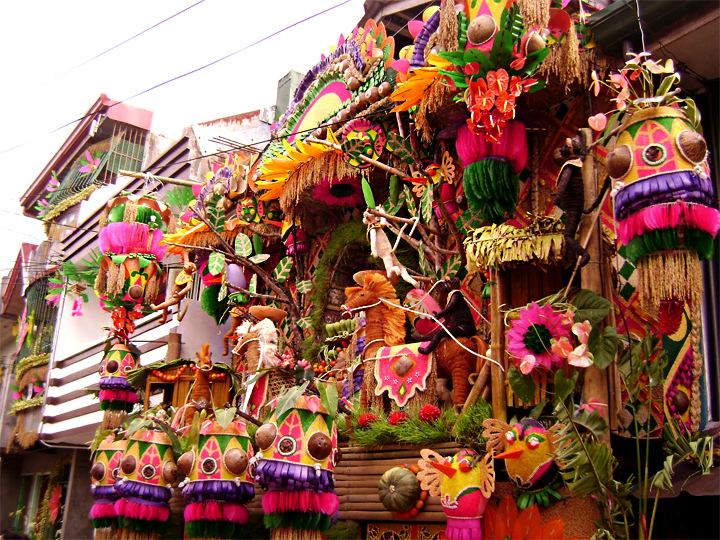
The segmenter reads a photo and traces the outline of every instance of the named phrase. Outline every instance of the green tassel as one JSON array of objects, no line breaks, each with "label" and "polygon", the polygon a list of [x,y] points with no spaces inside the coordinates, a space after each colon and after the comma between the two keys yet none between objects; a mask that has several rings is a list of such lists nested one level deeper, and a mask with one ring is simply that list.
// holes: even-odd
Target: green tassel
[{"label": "green tassel", "polygon": [[264,515],[264,523],[266,528],[271,529],[285,528],[303,530],[313,530],[326,531],[331,525],[331,516],[322,513],[304,512],[285,512],[281,513],[270,513]]},{"label": "green tassel", "polygon": [[683,240],[679,238],[678,230],[673,228],[666,228],[649,231],[632,239],[624,248],[624,255],[633,265],[642,257],[648,254],[661,251],[675,249],[689,249],[695,251],[701,259],[709,259],[713,253],[713,237],[706,232],[694,229],[687,229],[683,231]]},{"label": "green tassel", "polygon": [[100,518],[91,520],[92,526],[94,529],[107,528],[115,528],[119,525],[116,518]]},{"label": "green tassel", "polygon": [[512,212],[516,206],[519,193],[519,179],[508,162],[496,159],[486,159],[470,164],[463,173],[463,185],[465,194],[471,209],[479,213],[484,220],[495,223],[501,222],[506,213]]},{"label": "green tassel", "polygon": [[219,521],[193,521],[185,523],[185,534],[187,538],[240,538],[244,525],[229,522]]}]

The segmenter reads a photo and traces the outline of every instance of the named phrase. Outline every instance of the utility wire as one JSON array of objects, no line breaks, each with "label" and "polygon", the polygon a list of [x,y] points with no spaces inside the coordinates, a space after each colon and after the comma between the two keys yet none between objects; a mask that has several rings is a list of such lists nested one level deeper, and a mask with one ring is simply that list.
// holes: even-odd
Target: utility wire
[{"label": "utility wire", "polygon": [[[336,4],[316,13],[290,24],[259,39],[239,49],[212,61],[154,85],[116,102],[108,106],[108,109],[150,92],[168,84],[203,70],[219,63],[245,51],[299,25],[351,2],[353,0],[344,0]],[[94,113],[89,113],[59,126],[46,133],[45,136],[51,135],[94,115]],[[37,140],[36,138],[18,144],[0,151],[1,155],[25,146]]]}]

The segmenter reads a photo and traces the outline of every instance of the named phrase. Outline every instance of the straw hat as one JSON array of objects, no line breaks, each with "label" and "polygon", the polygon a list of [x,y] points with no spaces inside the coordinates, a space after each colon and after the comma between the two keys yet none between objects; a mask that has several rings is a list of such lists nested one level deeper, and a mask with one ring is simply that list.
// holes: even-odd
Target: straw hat
[{"label": "straw hat", "polygon": [[260,320],[267,318],[276,323],[281,322],[287,315],[287,311],[271,306],[261,306],[257,305],[249,307],[249,311],[252,316]]}]

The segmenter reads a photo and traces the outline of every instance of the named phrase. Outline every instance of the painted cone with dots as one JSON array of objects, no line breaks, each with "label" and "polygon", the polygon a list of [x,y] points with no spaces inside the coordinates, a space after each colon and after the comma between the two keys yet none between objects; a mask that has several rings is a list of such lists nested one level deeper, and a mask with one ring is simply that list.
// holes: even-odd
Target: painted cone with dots
[{"label": "painted cone with dots", "polygon": [[130,371],[138,367],[139,357],[135,349],[123,343],[117,342],[108,349],[103,358],[100,370],[99,394],[100,406],[104,413],[101,429],[113,429],[119,427],[127,412],[131,411],[138,399],[137,391],[128,381],[127,376]]},{"label": "painted cone with dots", "polygon": [[279,416],[275,414],[256,431],[255,439],[259,449],[253,469],[254,478],[265,491],[262,500],[265,526],[272,530],[271,538],[319,539],[337,518],[340,503],[334,490],[334,468],[339,458],[336,427],[332,416],[321,403],[317,396],[299,396],[291,408]]},{"label": "painted cone with dots", "polygon": [[186,538],[239,538],[250,515],[244,505],[254,497],[255,491],[249,468],[250,461],[253,457],[253,449],[244,421],[234,420],[224,427],[215,420],[206,420],[201,427],[197,446],[179,457],[178,468],[187,477],[181,484],[183,495],[187,503],[184,513]]},{"label": "painted cone with dots", "polygon": [[101,442],[93,456],[92,464],[90,469],[91,485],[91,491],[94,501],[90,511],[89,517],[95,531],[93,536],[97,540],[108,540],[115,536],[118,526],[118,522],[115,504],[119,496],[115,490],[115,483],[119,473],[120,464],[127,444],[126,440],[121,439],[116,441],[112,435]]}]

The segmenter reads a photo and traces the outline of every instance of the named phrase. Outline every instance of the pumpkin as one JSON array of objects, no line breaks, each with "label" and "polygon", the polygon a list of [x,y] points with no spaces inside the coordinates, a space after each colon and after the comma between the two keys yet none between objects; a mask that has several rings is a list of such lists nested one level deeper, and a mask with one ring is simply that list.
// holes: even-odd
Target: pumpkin
[{"label": "pumpkin", "polygon": [[421,491],[419,482],[413,472],[406,468],[402,467],[393,467],[385,472],[382,476],[378,484],[379,496],[381,502],[387,510],[398,513],[405,512],[413,508],[420,497]]}]

